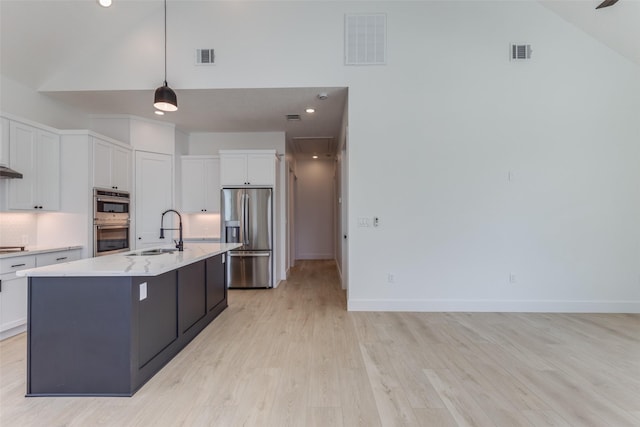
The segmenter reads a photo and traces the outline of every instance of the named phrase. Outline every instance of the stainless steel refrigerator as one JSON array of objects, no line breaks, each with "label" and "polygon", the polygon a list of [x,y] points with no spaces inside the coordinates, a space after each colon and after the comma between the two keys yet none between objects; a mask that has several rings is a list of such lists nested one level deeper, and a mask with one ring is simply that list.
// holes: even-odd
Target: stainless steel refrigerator
[{"label": "stainless steel refrigerator", "polygon": [[226,265],[226,279],[228,288],[272,288],[273,252],[273,231],[272,188],[223,188],[221,192],[221,241],[241,243],[241,247],[230,252]]}]

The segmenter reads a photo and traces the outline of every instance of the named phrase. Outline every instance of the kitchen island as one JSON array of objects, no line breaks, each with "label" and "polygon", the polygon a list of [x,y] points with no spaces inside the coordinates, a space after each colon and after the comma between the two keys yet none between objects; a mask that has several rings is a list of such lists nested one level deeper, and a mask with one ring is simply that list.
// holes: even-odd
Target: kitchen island
[{"label": "kitchen island", "polygon": [[111,255],[21,271],[16,274],[28,276],[27,396],[78,395],[111,396],[131,396],[227,307],[227,292],[224,279],[226,252],[239,246],[239,244],[188,244],[182,252],[169,248],[156,248]]}]

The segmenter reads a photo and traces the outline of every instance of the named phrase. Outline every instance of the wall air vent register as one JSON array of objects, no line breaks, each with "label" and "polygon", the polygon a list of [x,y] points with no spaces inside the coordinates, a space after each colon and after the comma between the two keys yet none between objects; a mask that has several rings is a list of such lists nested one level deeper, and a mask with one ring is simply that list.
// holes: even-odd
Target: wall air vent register
[{"label": "wall air vent register", "polygon": [[347,14],[345,17],[345,65],[386,65],[386,14]]},{"label": "wall air vent register", "polygon": [[196,49],[196,65],[213,65],[215,62],[215,58],[214,49]]},{"label": "wall air vent register", "polygon": [[515,61],[527,60],[531,59],[532,50],[530,44],[512,44],[510,51],[510,60]]}]

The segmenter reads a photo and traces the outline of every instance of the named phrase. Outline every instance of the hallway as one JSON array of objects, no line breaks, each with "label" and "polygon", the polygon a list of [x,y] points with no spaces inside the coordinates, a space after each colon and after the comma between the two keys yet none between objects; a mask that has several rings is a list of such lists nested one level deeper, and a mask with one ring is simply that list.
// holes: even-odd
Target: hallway
[{"label": "hallway", "polygon": [[342,426],[537,426],[600,425],[631,426],[640,425],[640,315],[481,313],[382,313],[346,312],[345,296],[333,261],[298,261],[289,281],[272,290],[233,290],[229,292],[230,307],[131,398],[25,398],[25,333],[0,343],[0,423],[3,427],[24,426]]}]

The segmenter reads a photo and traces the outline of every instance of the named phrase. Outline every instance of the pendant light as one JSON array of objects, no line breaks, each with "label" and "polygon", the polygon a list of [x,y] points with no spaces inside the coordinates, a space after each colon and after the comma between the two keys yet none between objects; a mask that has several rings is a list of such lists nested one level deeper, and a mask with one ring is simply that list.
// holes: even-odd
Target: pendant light
[{"label": "pendant light", "polygon": [[164,84],[156,89],[154,99],[154,107],[161,111],[165,111],[169,112],[177,110],[177,97],[175,93],[168,85],[166,80],[167,70],[167,23],[166,0],[164,0]]}]

